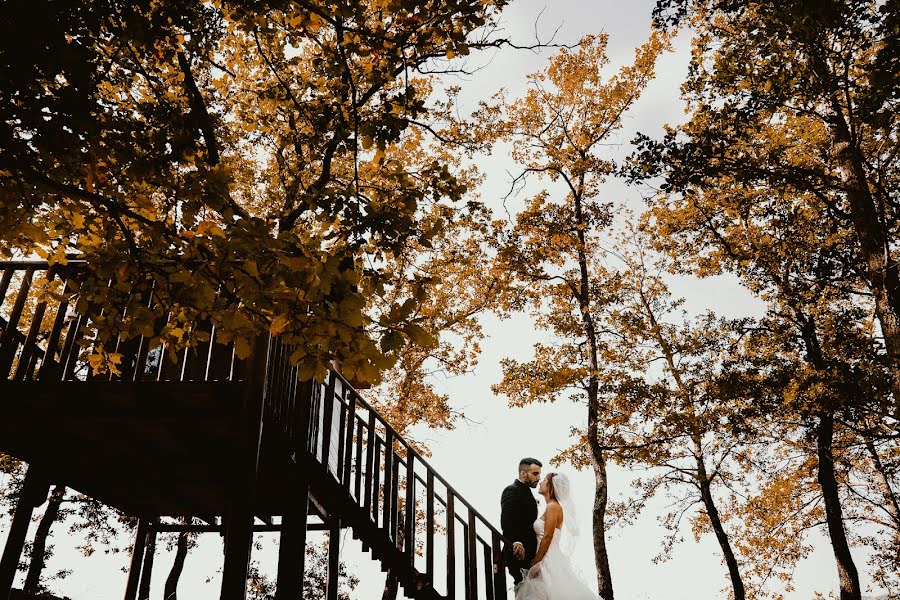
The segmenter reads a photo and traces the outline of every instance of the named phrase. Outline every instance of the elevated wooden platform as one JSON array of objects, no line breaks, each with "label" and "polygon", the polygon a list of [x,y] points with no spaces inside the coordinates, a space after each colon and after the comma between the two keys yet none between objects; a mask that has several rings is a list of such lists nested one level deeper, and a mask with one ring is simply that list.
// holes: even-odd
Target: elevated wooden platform
[{"label": "elevated wooden platform", "polygon": [[29,472],[0,564],[0,600],[9,592],[34,508],[45,501],[49,484],[63,484],[139,518],[125,599],[135,600],[139,579],[151,577],[143,548],[157,534],[159,517],[196,517],[208,522],[194,531],[216,531],[226,536],[221,600],[243,600],[254,526],[281,532],[276,600],[296,600],[301,594],[306,532],[312,523],[331,532],[327,600],[337,600],[340,528],[349,528],[384,569],[394,574],[409,597],[424,600],[451,598],[506,600],[507,588],[500,533],[473,507],[335,371],[323,382],[300,382],[289,358],[293,349],[271,335],[256,339],[249,360],[239,361],[231,346],[218,343],[215,328],[208,323],[192,324],[208,341],[196,348],[179,352],[174,364],[143,338],[120,340],[115,349],[122,357],[120,374],[99,376],[89,368],[91,316],[74,312],[74,296],[50,305],[33,297],[31,284],[36,277],[64,279],[68,290],[84,264],[51,270],[41,262],[0,263],[0,450],[28,462]]}]

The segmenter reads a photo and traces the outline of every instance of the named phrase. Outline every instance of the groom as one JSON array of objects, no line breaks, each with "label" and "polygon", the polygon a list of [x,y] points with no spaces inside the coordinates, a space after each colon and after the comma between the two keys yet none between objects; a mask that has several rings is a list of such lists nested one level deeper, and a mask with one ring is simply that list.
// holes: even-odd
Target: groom
[{"label": "groom", "polygon": [[505,549],[505,559],[515,584],[522,582],[522,569],[528,569],[537,552],[537,539],[533,527],[538,515],[537,501],[531,491],[540,481],[542,463],[535,458],[523,458],[519,463],[518,478],[503,490],[501,498],[501,526],[503,535],[510,543]]}]

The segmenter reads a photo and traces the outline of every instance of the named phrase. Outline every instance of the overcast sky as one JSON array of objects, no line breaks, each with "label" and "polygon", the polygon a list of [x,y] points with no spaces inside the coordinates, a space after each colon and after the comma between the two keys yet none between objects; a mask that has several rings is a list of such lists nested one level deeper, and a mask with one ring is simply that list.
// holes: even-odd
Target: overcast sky
[{"label": "overcast sky", "polygon": [[[547,459],[569,445],[568,429],[585,421],[585,408],[565,403],[510,409],[503,398],[493,396],[489,387],[500,380],[499,360],[504,357],[528,358],[535,338],[531,322],[522,317],[502,322],[486,318],[482,360],[473,374],[440,383],[457,409],[464,410],[469,421],[450,433],[416,436],[431,439],[432,464],[489,519],[499,525],[499,492],[515,477],[517,459],[526,455]],[[726,598],[727,574],[714,539],[708,535],[695,544],[688,530],[670,562],[653,564],[664,533],[656,518],[664,513],[665,498],[657,498],[633,525],[610,532],[609,544],[613,581],[618,599],[699,600]],[[611,69],[632,60],[634,48],[647,39],[651,1],[563,0],[517,0],[506,11],[503,18],[506,34],[524,43],[533,40],[535,21],[545,37],[558,27],[557,41],[569,43],[588,33],[608,32]],[[685,75],[689,51],[688,36],[677,39],[674,52],[661,58],[655,80],[626,117],[626,128],[619,137],[622,146],[609,149],[616,155],[628,154],[627,142],[637,130],[657,137],[664,123],[676,124],[685,118],[678,87]],[[53,538],[58,551],[49,564],[48,573],[68,567],[75,571],[66,581],[51,587],[78,600],[120,599],[124,588],[125,556],[81,558],[74,554],[71,543],[61,531]],[[488,61],[484,56],[475,58],[485,68],[462,81],[464,106],[488,96],[502,85],[514,93],[523,89],[525,75],[542,67],[549,54],[504,50]],[[733,279],[698,280],[680,279],[672,291],[686,298],[690,313],[713,309],[723,316],[758,315],[761,307]],[[218,535],[208,535],[188,558],[180,589],[181,597],[191,600],[217,599],[222,547]],[[807,599],[837,590],[837,579],[828,541],[820,532],[812,534],[815,550],[796,570],[794,588],[786,598]],[[354,597],[360,600],[379,598],[385,578],[378,565],[361,553],[359,543],[346,534],[342,556],[362,581]],[[488,179],[480,192],[484,200],[497,209],[510,184],[507,172],[515,168],[500,151],[478,160]],[[591,472],[577,473],[564,466],[561,470],[570,473],[579,502],[582,531],[589,532],[593,486]],[[641,209],[640,191],[611,180],[602,190],[606,199]],[[161,598],[163,583],[174,553],[162,551],[155,565],[154,599]],[[613,499],[628,493],[629,473],[610,467],[610,491]],[[584,540],[577,552],[577,562],[590,581],[594,578],[593,560],[589,540]],[[267,549],[254,554],[264,570],[274,575],[275,538],[265,537]],[[864,555],[856,551],[857,566],[866,573]],[[0,523],[0,543],[5,539],[8,522]]]}]

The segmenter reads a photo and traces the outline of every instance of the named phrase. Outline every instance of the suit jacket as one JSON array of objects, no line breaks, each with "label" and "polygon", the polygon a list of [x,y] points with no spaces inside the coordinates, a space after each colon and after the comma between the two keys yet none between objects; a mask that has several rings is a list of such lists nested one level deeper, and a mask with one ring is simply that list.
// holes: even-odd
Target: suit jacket
[{"label": "suit jacket", "polygon": [[522,562],[514,559],[511,546],[506,548],[508,565],[511,569],[515,566],[527,567],[534,558],[537,551],[537,540],[533,525],[538,515],[538,506],[530,488],[519,480],[515,481],[503,490],[501,498],[501,527],[503,535],[511,542],[521,542],[525,550],[525,558]]}]

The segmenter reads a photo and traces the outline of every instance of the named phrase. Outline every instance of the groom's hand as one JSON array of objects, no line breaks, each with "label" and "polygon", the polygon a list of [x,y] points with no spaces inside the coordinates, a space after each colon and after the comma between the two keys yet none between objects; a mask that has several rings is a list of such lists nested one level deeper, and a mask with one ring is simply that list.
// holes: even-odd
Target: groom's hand
[{"label": "groom's hand", "polygon": [[523,560],[525,556],[525,552],[524,545],[520,542],[514,542],[513,547],[513,553],[516,558],[520,560]]}]

